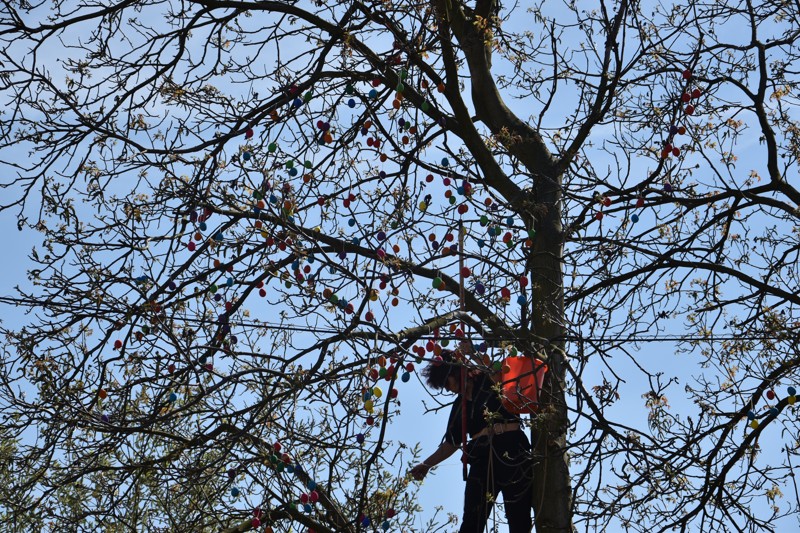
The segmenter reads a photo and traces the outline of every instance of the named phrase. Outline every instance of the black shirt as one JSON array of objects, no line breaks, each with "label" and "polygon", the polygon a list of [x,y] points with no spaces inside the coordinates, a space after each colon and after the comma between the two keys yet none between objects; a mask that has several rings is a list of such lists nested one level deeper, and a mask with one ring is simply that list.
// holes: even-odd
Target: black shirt
[{"label": "black shirt", "polygon": [[[472,399],[466,400],[467,422],[467,430],[470,436],[475,435],[490,424],[512,422],[521,422],[520,417],[507,411],[502,405],[499,395],[492,387],[496,384],[486,375],[482,374],[473,379]],[[458,448],[462,442],[462,398],[460,394],[452,404],[446,432],[442,440]]]}]

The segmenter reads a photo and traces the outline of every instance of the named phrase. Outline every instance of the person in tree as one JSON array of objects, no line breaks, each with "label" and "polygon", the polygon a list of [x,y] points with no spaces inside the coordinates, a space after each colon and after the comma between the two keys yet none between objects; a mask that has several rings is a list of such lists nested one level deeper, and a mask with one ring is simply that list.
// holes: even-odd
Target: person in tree
[{"label": "person in tree", "polygon": [[444,349],[441,354],[442,360],[425,368],[423,374],[429,387],[438,390],[443,389],[458,396],[452,404],[445,434],[437,450],[421,463],[412,468],[411,473],[415,480],[422,480],[431,468],[453,455],[462,445],[462,396],[466,397],[466,423],[469,440],[466,447],[469,470],[466,481],[464,501],[464,511],[460,533],[478,533],[483,532],[497,495],[502,492],[510,533],[529,533],[532,528],[531,514],[533,465],[530,442],[524,432],[520,417],[507,411],[502,405],[498,390],[495,386],[498,377],[479,372],[471,372],[467,375],[465,390],[461,391],[461,374],[463,366],[457,360],[455,352]]}]

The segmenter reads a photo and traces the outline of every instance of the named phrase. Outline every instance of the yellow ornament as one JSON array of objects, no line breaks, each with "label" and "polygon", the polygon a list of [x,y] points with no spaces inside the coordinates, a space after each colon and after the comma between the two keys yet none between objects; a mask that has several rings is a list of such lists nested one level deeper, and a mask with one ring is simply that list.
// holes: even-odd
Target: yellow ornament
[{"label": "yellow ornament", "polygon": [[383,393],[381,389],[378,387],[374,387],[372,390],[372,392],[376,399],[381,397]]},{"label": "yellow ornament", "polygon": [[759,423],[758,420],[754,419],[750,422],[749,426],[753,429],[757,429],[759,427]]},{"label": "yellow ornament", "polygon": [[794,395],[792,395],[787,398],[787,403],[790,405],[794,405],[796,401],[796,396]]}]

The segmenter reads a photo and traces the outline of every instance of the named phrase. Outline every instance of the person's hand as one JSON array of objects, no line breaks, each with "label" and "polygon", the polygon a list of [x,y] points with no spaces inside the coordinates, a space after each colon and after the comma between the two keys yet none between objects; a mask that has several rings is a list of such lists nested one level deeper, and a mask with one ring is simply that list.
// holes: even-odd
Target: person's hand
[{"label": "person's hand", "polygon": [[431,467],[424,463],[420,463],[411,469],[411,475],[415,480],[420,481],[426,476],[429,471]]}]

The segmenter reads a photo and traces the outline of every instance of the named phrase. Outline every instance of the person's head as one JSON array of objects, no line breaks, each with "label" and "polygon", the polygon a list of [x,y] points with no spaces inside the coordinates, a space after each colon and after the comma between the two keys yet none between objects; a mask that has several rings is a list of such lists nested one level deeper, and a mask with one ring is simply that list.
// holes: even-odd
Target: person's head
[{"label": "person's head", "polygon": [[454,352],[450,350],[442,350],[440,356],[442,362],[435,362],[428,365],[423,371],[423,375],[428,386],[433,389],[439,390],[443,389],[453,393],[458,393],[460,389],[460,373],[461,367],[455,363]]}]

